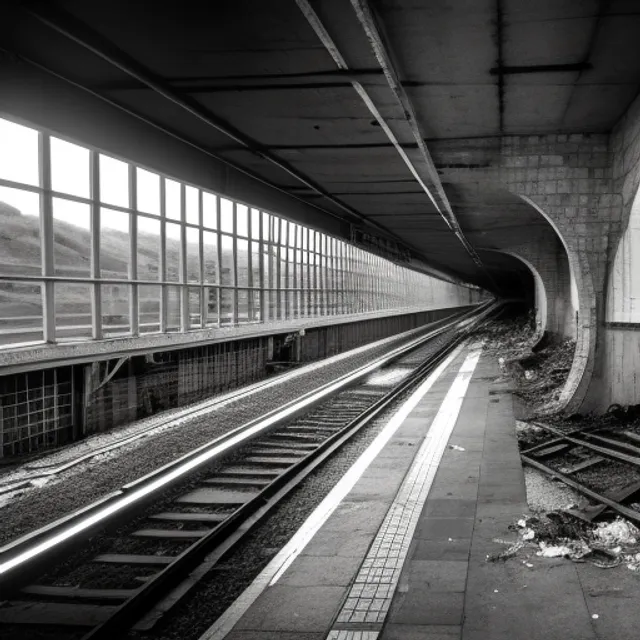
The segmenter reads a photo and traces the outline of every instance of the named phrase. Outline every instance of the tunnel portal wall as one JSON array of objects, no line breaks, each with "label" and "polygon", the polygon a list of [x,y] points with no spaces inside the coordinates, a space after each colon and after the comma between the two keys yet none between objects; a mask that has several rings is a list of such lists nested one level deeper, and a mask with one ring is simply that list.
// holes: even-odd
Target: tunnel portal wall
[{"label": "tunnel portal wall", "polygon": [[[269,363],[282,358],[287,333],[237,340],[178,350],[84,364],[61,366],[0,377],[0,426],[2,441],[0,456],[18,456],[61,446],[91,435],[95,435],[166,410],[178,408],[266,378],[269,374]],[[432,310],[306,329],[304,336],[297,336],[287,354],[290,364],[314,361],[437,321],[472,308],[472,305]]]}]

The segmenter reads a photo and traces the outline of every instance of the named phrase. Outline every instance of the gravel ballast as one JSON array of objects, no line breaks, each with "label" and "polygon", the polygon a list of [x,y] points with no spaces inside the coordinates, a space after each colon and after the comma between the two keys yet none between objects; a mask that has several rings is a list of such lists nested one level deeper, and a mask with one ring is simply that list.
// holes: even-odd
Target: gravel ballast
[{"label": "gravel ballast", "polygon": [[414,338],[414,333],[376,346],[326,366],[315,365],[311,370],[283,384],[259,391],[249,397],[232,402],[206,415],[184,422],[175,428],[159,430],[129,444],[94,458],[52,478],[41,486],[27,489],[16,495],[0,509],[3,525],[0,531],[0,544],[5,544],[14,539],[84,506],[167,463],[224,433],[277,408],[289,401],[361,366]]},{"label": "gravel ballast", "polygon": [[[404,399],[400,398],[377,419],[343,447],[339,452],[307,478],[286,501],[276,507],[271,515],[204,578],[152,632],[141,634],[130,632],[128,640],[141,640],[146,637],[155,640],[196,640],[235,600],[289,540],[312,512],[343,476],[384,427]],[[421,357],[425,358],[441,346],[445,337],[435,339],[427,348],[420,349]]]}]

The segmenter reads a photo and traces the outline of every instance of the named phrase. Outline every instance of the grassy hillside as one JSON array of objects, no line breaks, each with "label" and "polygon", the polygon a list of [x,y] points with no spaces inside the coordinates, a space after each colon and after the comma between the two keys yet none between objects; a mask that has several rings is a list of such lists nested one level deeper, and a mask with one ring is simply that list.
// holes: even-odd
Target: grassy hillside
[{"label": "grassy hillside", "polygon": [[[4,274],[37,275],[41,273],[41,256],[39,232],[39,219],[34,216],[23,215],[17,208],[0,201],[0,272]],[[56,274],[71,277],[88,277],[90,273],[90,234],[88,230],[61,220],[54,220],[54,261]],[[15,283],[0,283],[0,318],[41,315],[40,289],[38,285]],[[101,276],[107,278],[126,278],[128,266],[129,239],[128,234],[112,229],[103,229],[101,236]],[[139,279],[158,280],[159,236],[139,231],[138,236],[137,258]],[[87,313],[89,308],[88,289],[87,285],[57,285],[56,290],[56,313]],[[167,279],[178,283],[179,243],[176,239],[166,238],[167,260]],[[189,273],[198,274],[198,246],[187,245],[187,265]],[[208,254],[205,245],[205,280],[214,282],[216,277],[216,260],[214,255]],[[118,287],[110,289],[108,304],[112,307],[126,309],[126,296],[118,300]],[[222,271],[225,281],[230,282],[231,253],[227,252],[222,255]],[[247,261],[246,252],[239,252],[240,264]],[[258,266],[254,264],[254,274],[258,277]]]}]

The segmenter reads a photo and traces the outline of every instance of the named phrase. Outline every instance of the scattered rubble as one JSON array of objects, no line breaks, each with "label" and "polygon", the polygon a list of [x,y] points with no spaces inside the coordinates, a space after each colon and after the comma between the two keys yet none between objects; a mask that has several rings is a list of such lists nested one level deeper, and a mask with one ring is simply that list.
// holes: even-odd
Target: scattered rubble
[{"label": "scattered rubble", "polygon": [[514,393],[523,399],[530,413],[534,415],[545,412],[557,402],[572,365],[575,349],[575,341],[571,339],[564,339],[546,333],[541,340],[536,341],[535,323],[534,318],[530,315],[489,322],[481,331],[488,352],[496,356],[502,372],[513,380],[515,384]]},{"label": "scattered rubble", "polygon": [[507,549],[487,557],[488,562],[506,561],[519,555],[523,556],[522,563],[529,568],[536,566],[530,561],[536,558],[566,558],[575,562],[589,562],[602,569],[614,568],[623,564],[631,571],[640,571],[640,531],[636,526],[622,518],[618,517],[611,521],[593,525],[559,512],[550,512],[543,516],[525,516],[509,528],[519,536],[515,542],[500,540],[493,541],[510,545]]}]

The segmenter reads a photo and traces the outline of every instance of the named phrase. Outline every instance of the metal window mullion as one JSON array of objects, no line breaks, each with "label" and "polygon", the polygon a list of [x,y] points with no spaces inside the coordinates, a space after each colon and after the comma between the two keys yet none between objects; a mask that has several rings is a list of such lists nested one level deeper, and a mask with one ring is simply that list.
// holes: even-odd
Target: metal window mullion
[{"label": "metal window mullion", "polygon": [[200,188],[198,191],[198,212],[199,234],[199,275],[200,315],[200,328],[205,330],[208,320],[208,288],[205,287],[205,267],[204,244],[203,192]]},{"label": "metal window mullion", "polygon": [[247,213],[248,217],[247,224],[248,247],[247,256],[247,285],[249,288],[247,292],[247,312],[248,316],[247,321],[249,322],[253,321],[255,312],[254,308],[253,277],[253,238],[252,209],[247,207]]},{"label": "metal window mullion", "polygon": [[289,239],[290,223],[287,221],[283,221],[283,226],[285,230],[283,240],[282,238],[282,243],[285,249],[284,272],[284,319],[287,319],[291,317],[291,313],[289,297],[289,253],[290,249],[289,244]]},{"label": "metal window mullion", "polygon": [[320,290],[320,316],[327,316],[326,289],[327,284],[324,271],[325,267],[326,258],[324,246],[324,234],[317,232],[316,235],[316,245],[318,253],[318,287]]},{"label": "metal window mullion", "polygon": [[221,221],[221,200],[220,196],[216,195],[216,223],[217,245],[216,270],[217,274],[217,291],[216,295],[217,305],[217,326],[220,327],[222,323],[222,244]]},{"label": "metal window mullion", "polygon": [[180,239],[179,262],[180,310],[180,331],[184,333],[189,330],[189,292],[187,284],[188,280],[187,273],[187,233],[185,225],[186,219],[186,192],[184,183],[179,183],[180,189],[180,210],[179,214],[180,222]]},{"label": "metal window mullion", "polygon": [[327,259],[326,252],[326,236],[320,232],[317,236],[317,242],[319,241],[320,248],[319,253],[319,273],[321,296],[320,300],[321,304],[321,311],[320,315],[325,316],[327,315],[327,291],[326,268],[326,263]]},{"label": "metal window mullion", "polygon": [[[53,208],[51,192],[51,166],[50,137],[43,133],[38,133],[39,149],[39,173],[40,185],[45,191],[40,197],[40,234],[41,256],[41,276],[54,276]],[[54,343],[56,338],[55,317],[55,298],[54,283],[50,281],[44,281],[41,286],[43,317],[43,340],[48,343]]]},{"label": "metal window mullion", "polygon": [[335,244],[336,256],[335,268],[336,292],[336,312],[339,316],[343,311],[342,282],[342,243],[340,240],[336,240]]},{"label": "metal window mullion", "polygon": [[328,315],[334,315],[335,311],[334,293],[333,254],[333,237],[327,237],[325,243],[327,251],[327,264],[326,268],[327,274],[327,292],[328,297],[327,306]]},{"label": "metal window mullion", "polygon": [[311,266],[311,287],[313,291],[313,298],[312,315],[315,317],[318,313],[318,282],[317,261],[317,257],[315,245],[315,231],[312,230],[310,236],[313,240],[313,250],[310,250]]},{"label": "metal window mullion", "polygon": [[168,292],[168,285],[166,284],[167,261],[166,240],[166,191],[165,178],[160,178],[160,219],[159,256],[158,275],[161,283],[160,288],[160,305],[159,328],[161,333],[167,332]]},{"label": "metal window mullion", "polygon": [[342,241],[340,241],[340,289],[341,303],[340,307],[342,315],[346,312],[347,302],[346,298],[347,294],[346,290],[346,276],[345,272],[346,266],[345,256],[346,252],[346,244]]},{"label": "metal window mullion", "polygon": [[294,293],[292,294],[293,302],[293,317],[300,317],[300,307],[298,285],[299,285],[298,278],[298,245],[299,225],[296,225],[294,230],[293,249],[293,285]]},{"label": "metal window mullion", "polygon": [[329,259],[328,252],[328,238],[325,234],[321,234],[322,273],[323,287],[323,315],[330,315],[330,285],[328,275],[329,275],[328,270]]},{"label": "metal window mullion", "polygon": [[304,280],[306,285],[306,289],[304,293],[304,298],[305,314],[307,317],[311,316],[311,258],[309,252],[309,228],[307,227],[304,231],[306,239],[304,244],[305,248],[305,253]]},{"label": "metal window mullion", "polygon": [[263,217],[265,212],[259,211],[259,237],[258,241],[259,247],[259,288],[260,286],[259,297],[260,315],[259,319],[261,323],[265,321],[265,288],[264,265],[264,243],[263,239],[264,223]]},{"label": "metal window mullion", "polygon": [[335,257],[337,242],[335,238],[331,237],[329,240],[330,246],[330,271],[331,293],[331,315],[336,315],[337,311],[337,302],[338,298],[337,294],[336,277],[336,255]]},{"label": "metal window mullion", "polygon": [[[91,149],[90,154],[90,192],[91,200],[90,219],[91,253],[90,274],[93,279],[98,280],[101,274],[100,258],[101,248],[101,219],[100,196],[100,180],[99,153]],[[101,284],[97,281],[91,285],[92,329],[92,338],[97,339],[103,338]]]},{"label": "metal window mullion", "polygon": [[326,278],[326,305],[327,315],[333,315],[333,291],[332,258],[332,240],[329,236],[325,236],[325,243],[324,241],[326,252],[325,266]]},{"label": "metal window mullion", "polygon": [[277,224],[278,234],[277,232],[276,255],[276,274],[275,272],[276,280],[276,319],[282,319],[281,296],[281,248],[282,230],[281,226],[282,220],[281,218],[274,218],[274,228]]},{"label": "metal window mullion", "polygon": [[346,270],[347,284],[348,298],[347,302],[348,306],[347,311],[349,313],[353,313],[354,303],[353,280],[353,275],[352,271],[353,267],[352,262],[352,245],[348,244],[346,246]]},{"label": "metal window mullion", "polygon": [[307,231],[307,271],[308,293],[308,313],[310,317],[315,317],[315,255],[311,248],[311,242],[312,232],[309,228]]},{"label": "metal window mullion", "polygon": [[[135,165],[129,164],[128,169],[129,205],[132,211],[129,215],[129,261],[128,278],[130,281],[138,279],[137,244],[138,228],[138,220],[137,216],[134,212],[137,208],[137,177]],[[129,305],[130,327],[131,335],[135,336],[139,335],[139,286],[134,283],[129,285]]]},{"label": "metal window mullion", "polygon": [[233,232],[232,239],[232,284],[233,288],[232,305],[232,323],[234,326],[238,324],[238,304],[239,300],[238,285],[238,254],[237,219],[237,203],[232,200],[232,228]]}]

